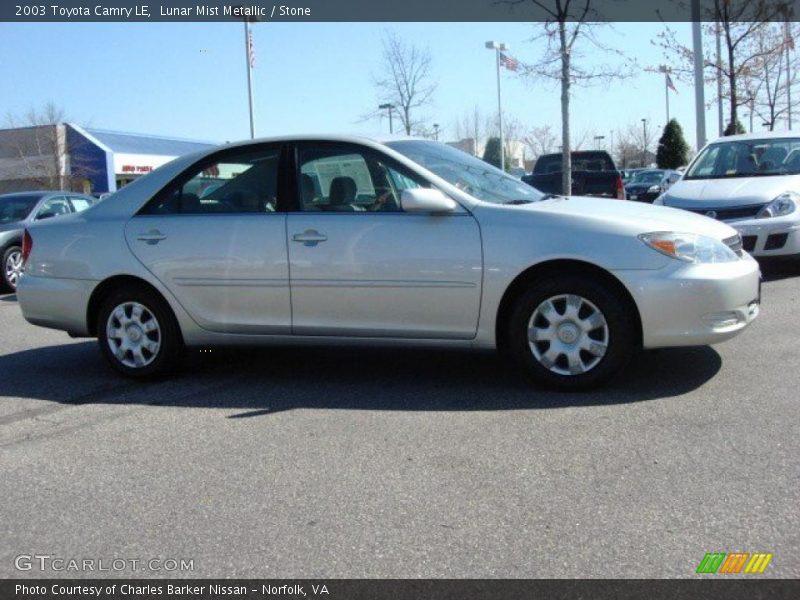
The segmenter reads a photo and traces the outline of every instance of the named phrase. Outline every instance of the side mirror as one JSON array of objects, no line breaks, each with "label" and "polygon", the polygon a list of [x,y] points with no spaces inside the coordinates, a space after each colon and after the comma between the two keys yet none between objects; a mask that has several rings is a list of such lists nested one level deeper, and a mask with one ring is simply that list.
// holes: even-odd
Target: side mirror
[{"label": "side mirror", "polygon": [[401,206],[403,210],[407,212],[424,213],[447,213],[455,211],[458,206],[456,202],[437,189],[431,188],[415,188],[404,190],[401,195]]},{"label": "side mirror", "polygon": [[56,215],[55,211],[49,210],[44,210],[39,213],[36,218],[39,220],[55,217]]}]

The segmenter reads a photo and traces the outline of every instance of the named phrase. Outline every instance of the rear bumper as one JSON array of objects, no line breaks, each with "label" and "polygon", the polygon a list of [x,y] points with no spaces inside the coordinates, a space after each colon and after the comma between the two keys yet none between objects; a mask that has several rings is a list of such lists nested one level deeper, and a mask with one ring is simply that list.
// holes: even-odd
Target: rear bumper
[{"label": "rear bumper", "polygon": [[645,203],[653,203],[656,198],[662,193],[660,192],[652,193],[648,192],[640,193],[632,193],[626,190],[626,197],[628,200],[640,202]]},{"label": "rear bumper", "polygon": [[734,337],[750,324],[759,314],[760,274],[758,263],[746,254],[744,259],[731,263],[697,265],[677,262],[659,271],[618,271],[614,274],[626,285],[638,307],[642,323],[643,347],[649,348],[702,345],[718,343]]},{"label": "rear bumper", "polygon": [[97,282],[90,280],[62,279],[32,276],[25,274],[21,277],[16,292],[24,318],[34,325],[67,331],[72,335],[79,336],[88,335],[87,322],[87,311],[89,299]]}]

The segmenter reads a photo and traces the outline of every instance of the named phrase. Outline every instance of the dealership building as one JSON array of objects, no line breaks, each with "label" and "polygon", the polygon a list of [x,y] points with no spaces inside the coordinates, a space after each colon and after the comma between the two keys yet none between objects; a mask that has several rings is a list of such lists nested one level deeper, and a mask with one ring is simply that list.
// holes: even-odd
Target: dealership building
[{"label": "dealership building", "polygon": [[113,192],[142,175],[179,156],[213,147],[215,143],[176,138],[114,131],[79,126],[72,123],[5,129],[0,129],[0,193],[40,189],[65,189],[87,193]]}]

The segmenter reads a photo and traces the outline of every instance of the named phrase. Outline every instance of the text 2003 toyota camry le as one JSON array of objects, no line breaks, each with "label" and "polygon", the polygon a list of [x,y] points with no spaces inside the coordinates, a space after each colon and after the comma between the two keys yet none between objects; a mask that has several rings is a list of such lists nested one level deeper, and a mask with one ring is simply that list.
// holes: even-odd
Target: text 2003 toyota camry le
[{"label": "text 2003 toyota camry le", "polygon": [[25,318],[34,324],[65,330],[75,336],[94,336],[113,367],[127,376],[148,377],[166,372],[185,346],[335,341],[447,345],[506,349],[537,382],[562,390],[593,387],[623,367],[636,349],[707,344],[726,340],[741,331],[758,313],[759,267],[741,248],[741,238],[729,225],[683,211],[612,200],[546,196],[481,161],[444,144],[411,139],[380,142],[354,137],[306,137],[263,140],[226,146],[174,160],[83,213],[30,227],[24,238],[25,271],[17,290]]}]

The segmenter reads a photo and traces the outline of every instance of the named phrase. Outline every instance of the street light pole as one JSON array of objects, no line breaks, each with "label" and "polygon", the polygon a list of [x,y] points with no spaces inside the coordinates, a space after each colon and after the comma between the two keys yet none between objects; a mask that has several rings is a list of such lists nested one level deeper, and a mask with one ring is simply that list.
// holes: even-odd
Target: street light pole
[{"label": "street light pole", "polygon": [[500,141],[500,166],[501,170],[505,171],[505,144],[503,126],[503,120],[501,96],[500,60],[500,52],[508,50],[508,46],[504,43],[489,41],[484,44],[486,48],[495,50],[497,87],[498,111],[499,139]]},{"label": "street light pole", "polygon": [[433,125],[434,131],[434,140],[437,141],[438,141],[439,137],[439,129],[440,127],[438,123],[434,123]]},{"label": "street light pole", "polygon": [[644,169],[646,160],[647,146],[647,118],[642,118],[641,120],[643,124],[643,147],[641,165]]},{"label": "street light pole", "polygon": [[393,134],[393,121],[392,117],[393,113],[394,105],[390,103],[385,103],[378,106],[381,110],[385,109],[388,111],[390,131],[390,134]]}]

